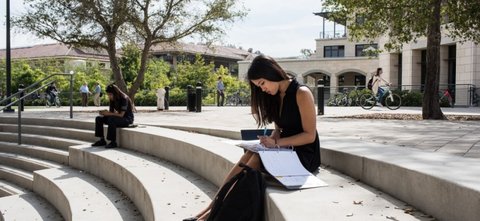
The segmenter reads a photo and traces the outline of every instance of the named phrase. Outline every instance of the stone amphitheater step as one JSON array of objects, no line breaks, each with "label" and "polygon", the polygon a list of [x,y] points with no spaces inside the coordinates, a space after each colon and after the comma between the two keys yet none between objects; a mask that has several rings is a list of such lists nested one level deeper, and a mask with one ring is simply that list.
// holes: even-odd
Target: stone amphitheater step
[{"label": "stone amphitheater step", "polygon": [[30,190],[32,190],[33,180],[33,176],[31,172],[28,172],[23,170],[8,166],[2,165],[0,165],[0,179],[3,179],[15,184],[23,188]]},{"label": "stone amphitheater step", "polygon": [[[22,194],[26,192],[28,192],[29,191],[25,189],[7,181],[3,180],[0,179],[0,198],[3,197],[13,195]],[[1,205],[0,208],[2,208]]]},{"label": "stone amphitheater step", "polygon": [[34,172],[34,191],[54,205],[67,221],[86,220],[127,220],[131,221],[144,220],[130,199],[117,189],[103,180],[81,171],[69,168],[56,168],[52,169],[39,170]]},{"label": "stone amphitheater step", "polygon": [[[33,125],[46,126],[57,127],[72,128],[85,130],[89,130],[93,131],[94,129],[94,124],[91,122],[83,121],[79,121],[75,119],[59,119],[47,118],[49,119],[41,118],[22,118],[22,125]],[[15,117],[3,117],[2,119],[2,123],[6,124],[10,124],[17,125],[17,118]]]},{"label": "stone amphitheater step", "polygon": [[119,148],[106,150],[102,147],[91,147],[87,145],[74,146],[70,148],[70,165],[86,171],[104,179],[113,184],[131,198],[140,210],[144,218],[149,221],[160,220],[181,220],[182,218],[191,217],[207,206],[216,191],[216,186],[187,170],[168,162],[159,160],[157,158],[136,152]]},{"label": "stone amphitheater step", "polygon": [[[74,129],[76,128],[54,126],[32,125],[22,124],[22,134],[34,134],[46,136],[56,137],[69,139],[78,140],[89,142],[93,142],[97,139],[94,136],[94,131],[92,130]],[[15,124],[8,124],[2,123],[0,126],[0,132],[4,132],[17,133],[19,127]]]},{"label": "stone amphitheater step", "polygon": [[64,220],[60,213],[48,202],[37,195],[33,193],[24,193],[26,194],[21,194],[4,197],[0,198],[0,220],[11,221],[15,220],[20,221],[35,220],[56,221],[60,221]]},{"label": "stone amphitheater step", "polygon": [[24,145],[26,144],[18,145],[17,143],[5,142],[0,142],[0,152],[23,155],[37,158],[54,162],[61,164],[68,165],[68,151],[55,149],[51,148],[31,145]]},{"label": "stone amphitheater step", "polygon": [[62,165],[56,163],[25,156],[19,155],[18,154],[2,153],[0,151],[0,164],[5,165],[24,170],[30,172],[37,170],[52,168],[57,168],[62,167]]},{"label": "stone amphitheater step", "polygon": [[[38,135],[26,134],[22,134],[22,143],[27,144],[52,148],[62,150],[68,150],[68,146],[78,145],[88,143],[86,142],[77,140],[61,138],[54,137],[50,136]],[[18,134],[14,133],[4,132],[0,132],[0,140],[6,142],[17,143]]]}]

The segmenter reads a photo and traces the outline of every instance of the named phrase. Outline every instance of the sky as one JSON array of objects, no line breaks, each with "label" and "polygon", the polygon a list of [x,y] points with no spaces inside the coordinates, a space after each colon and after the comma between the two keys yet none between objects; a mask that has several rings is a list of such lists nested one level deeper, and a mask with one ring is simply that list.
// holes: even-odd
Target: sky
[{"label": "sky", "polygon": [[[315,39],[318,37],[322,27],[322,18],[312,13],[321,11],[321,0],[291,0],[287,1],[269,0],[243,0],[244,5],[249,11],[247,16],[242,20],[235,22],[230,28],[226,30],[226,34],[222,40],[222,44],[232,44],[238,47],[240,46],[244,49],[252,48],[255,51],[259,51],[267,55],[275,57],[284,57],[301,56],[300,49],[315,49]],[[30,34],[17,33],[14,29],[11,32],[11,48],[54,42],[52,39],[39,39]],[[6,1],[2,1],[0,7],[0,48],[6,48],[6,30],[5,25]],[[11,7],[10,11],[12,17],[24,11],[23,0],[10,0]]]}]

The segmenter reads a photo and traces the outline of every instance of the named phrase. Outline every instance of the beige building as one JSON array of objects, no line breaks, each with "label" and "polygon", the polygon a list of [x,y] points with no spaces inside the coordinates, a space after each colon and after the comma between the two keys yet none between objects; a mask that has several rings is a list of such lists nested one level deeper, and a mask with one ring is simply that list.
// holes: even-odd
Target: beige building
[{"label": "beige building", "polygon": [[[383,77],[402,90],[411,90],[422,91],[426,72],[426,39],[420,39],[415,43],[405,44],[401,53],[390,53],[383,50],[378,56],[370,57],[367,52],[383,45],[385,39],[380,38],[373,42],[353,42],[348,40],[348,33],[341,21],[334,22],[334,32],[328,32],[323,29],[316,41],[316,51],[309,59],[277,59],[278,63],[289,73],[296,76],[297,80],[314,88],[318,79],[322,79],[326,88],[326,99],[331,94],[339,92],[344,88],[364,87],[374,71],[380,66],[384,72]],[[448,89],[454,97],[456,105],[469,106],[473,103],[473,94],[476,88],[480,87],[480,45],[476,45],[472,42],[461,43],[443,35],[441,44],[440,91]],[[248,69],[250,61],[240,61],[239,66],[239,78],[244,78]],[[314,13],[317,15],[323,17],[325,26],[326,13]]]}]

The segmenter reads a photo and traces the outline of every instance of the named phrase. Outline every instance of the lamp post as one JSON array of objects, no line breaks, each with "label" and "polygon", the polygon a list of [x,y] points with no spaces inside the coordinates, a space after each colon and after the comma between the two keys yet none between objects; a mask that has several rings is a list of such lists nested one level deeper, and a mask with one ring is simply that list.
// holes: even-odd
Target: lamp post
[{"label": "lamp post", "polygon": [[[10,0],[6,0],[6,97],[9,97],[11,94],[11,58],[10,37]],[[10,106],[5,109],[4,108],[4,112],[14,112],[14,111]],[[11,102],[10,98],[6,103],[8,103],[7,104]]]},{"label": "lamp post", "polygon": [[70,71],[69,74],[70,72],[70,117],[72,120],[73,116],[73,81],[74,71]]}]

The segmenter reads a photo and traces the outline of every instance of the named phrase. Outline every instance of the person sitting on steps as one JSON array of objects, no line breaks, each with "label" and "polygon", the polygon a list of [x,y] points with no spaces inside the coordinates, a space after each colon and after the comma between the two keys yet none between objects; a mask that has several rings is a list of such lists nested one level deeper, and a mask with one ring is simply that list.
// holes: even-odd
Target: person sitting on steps
[{"label": "person sitting on steps", "polygon": [[[263,127],[270,123],[274,123],[275,129],[270,136],[259,136],[259,142],[264,146],[268,148],[289,147],[294,147],[301,163],[308,171],[312,172],[317,171],[320,165],[320,142],[316,128],[316,116],[313,95],[308,87],[301,84],[287,74],[273,58],[263,55],[259,55],[253,60],[247,73],[247,77],[250,84],[251,94],[251,108],[252,114],[259,127]],[[234,176],[243,170],[240,164],[244,164],[252,168],[258,170],[262,168],[262,163],[258,154],[247,150],[242,157],[230,171],[222,183],[224,184]],[[200,212],[194,217],[183,219],[183,221],[201,221],[208,220],[213,205],[211,202],[205,209]]]},{"label": "person sitting on steps", "polygon": [[[100,116],[97,116],[95,122],[95,137],[99,137],[101,139],[91,145],[94,146],[102,146],[106,145],[105,148],[113,148],[117,147],[116,138],[116,127],[127,127],[134,122],[134,117],[133,112],[135,108],[130,98],[124,93],[116,86],[117,85],[112,84],[107,86],[105,90],[110,102],[109,106],[109,110],[103,110],[99,112]],[[104,124],[108,125],[107,135],[107,139],[111,141],[107,146],[104,137],[104,133],[103,126]]]}]

